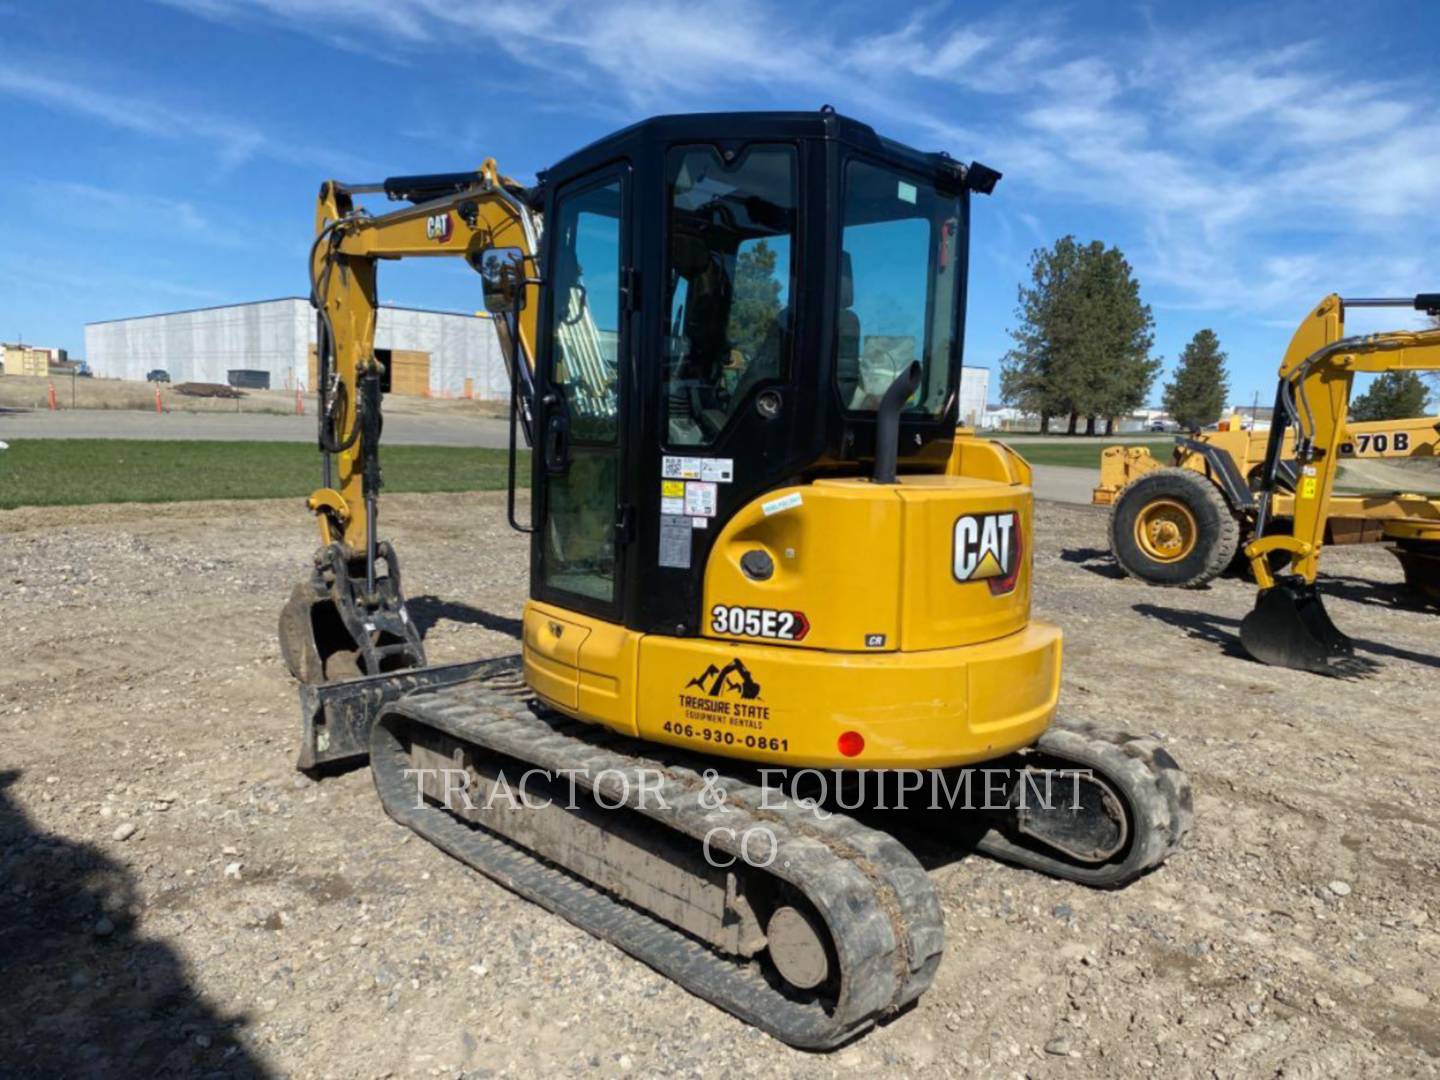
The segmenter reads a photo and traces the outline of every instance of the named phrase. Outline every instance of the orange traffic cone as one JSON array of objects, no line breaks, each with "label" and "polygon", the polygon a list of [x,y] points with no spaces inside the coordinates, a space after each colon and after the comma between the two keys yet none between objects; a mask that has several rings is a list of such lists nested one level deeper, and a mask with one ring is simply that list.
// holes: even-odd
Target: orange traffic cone
[{"label": "orange traffic cone", "polygon": [[50,411],[58,411],[58,403],[56,390],[52,380],[48,387],[48,403]]},{"label": "orange traffic cone", "polygon": [[159,414],[163,414],[163,408],[160,389],[158,383],[155,387],[155,411]]}]

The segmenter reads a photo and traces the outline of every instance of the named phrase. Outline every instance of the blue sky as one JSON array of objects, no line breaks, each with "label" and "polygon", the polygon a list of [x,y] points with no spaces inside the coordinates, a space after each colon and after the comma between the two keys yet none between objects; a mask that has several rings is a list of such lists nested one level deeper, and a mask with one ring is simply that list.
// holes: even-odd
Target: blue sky
[{"label": "blue sky", "polygon": [[[1440,288],[1440,60],[1440,3],[1041,5],[705,2],[701,0],[528,0],[167,0],[157,3],[0,0],[0,131],[5,132],[4,184],[0,184],[0,337],[82,350],[85,321],[305,292],[304,263],[318,181],[472,167],[491,154],[522,179],[588,141],[654,112],[817,107],[826,101],[905,142],[987,162],[1006,174],[994,197],[975,203],[967,362],[998,367],[1029,251],[1067,232],[1120,245],[1130,258],[1157,319],[1157,351],[1169,365],[1196,329],[1214,327],[1229,353],[1236,399],[1269,401],[1274,369],[1296,323],[1324,293],[1405,294]],[[388,267],[380,289],[385,302],[467,310],[478,307],[478,282],[457,263]],[[1356,312],[1351,329],[1379,329],[1408,317]]]}]

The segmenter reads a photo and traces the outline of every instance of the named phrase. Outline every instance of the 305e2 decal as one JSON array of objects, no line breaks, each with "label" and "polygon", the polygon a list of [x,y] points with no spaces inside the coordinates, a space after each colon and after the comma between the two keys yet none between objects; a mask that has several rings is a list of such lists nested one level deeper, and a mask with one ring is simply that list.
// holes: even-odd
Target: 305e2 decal
[{"label": "305e2 decal", "polygon": [[746,637],[799,642],[807,635],[810,625],[803,612],[716,604],[711,611],[711,631],[718,635]]}]

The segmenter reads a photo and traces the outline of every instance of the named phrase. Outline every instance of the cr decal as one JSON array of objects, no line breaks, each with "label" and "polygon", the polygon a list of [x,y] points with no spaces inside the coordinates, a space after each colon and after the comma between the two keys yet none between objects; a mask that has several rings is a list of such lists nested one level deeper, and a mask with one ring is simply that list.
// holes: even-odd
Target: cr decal
[{"label": "cr decal", "polygon": [[778,610],[717,604],[711,610],[711,631],[720,635],[751,637],[790,641],[802,641],[811,626],[803,612]]}]

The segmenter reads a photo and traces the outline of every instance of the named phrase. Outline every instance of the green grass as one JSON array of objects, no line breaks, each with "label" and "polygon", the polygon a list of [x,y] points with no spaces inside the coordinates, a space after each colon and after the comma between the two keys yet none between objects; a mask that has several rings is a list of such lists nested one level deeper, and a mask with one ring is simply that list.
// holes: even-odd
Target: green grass
[{"label": "green grass", "polygon": [[1154,457],[1163,461],[1169,461],[1175,445],[1173,437],[1161,440],[1107,444],[1091,441],[1083,444],[1062,442],[1030,443],[1015,445],[1014,449],[1033,465],[1081,467],[1098,470],[1102,451],[1107,445],[1119,445],[1148,448]]},{"label": "green grass", "polygon": [[[214,499],[263,499],[306,495],[320,485],[321,456],[313,446],[298,443],[75,439],[17,440],[0,453],[0,509],[42,505],[73,505],[115,502],[169,502]],[[506,481],[506,450],[419,446],[386,446],[381,454],[385,492],[448,492],[504,489]],[[521,484],[528,484],[528,454],[522,451],[518,472]]]}]

